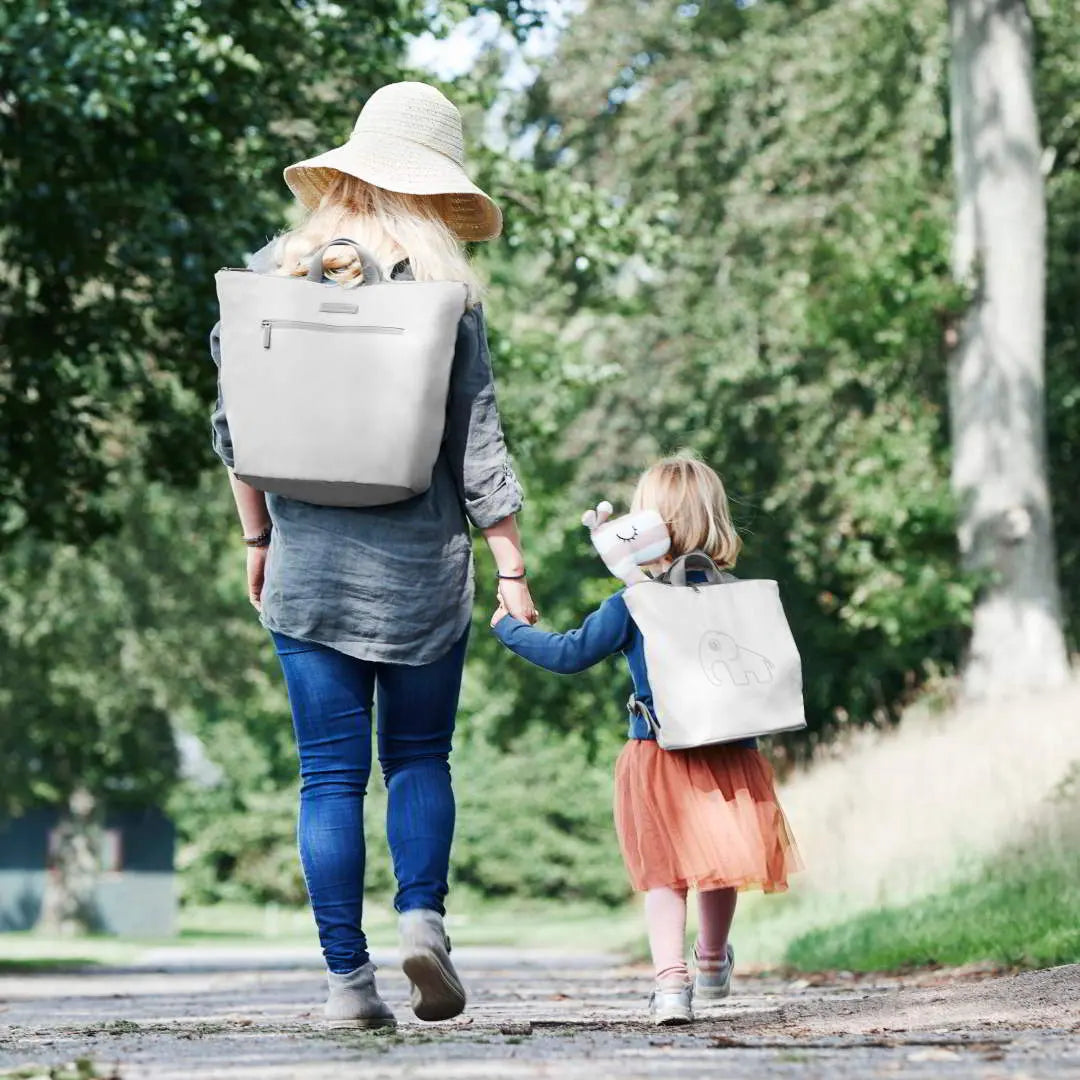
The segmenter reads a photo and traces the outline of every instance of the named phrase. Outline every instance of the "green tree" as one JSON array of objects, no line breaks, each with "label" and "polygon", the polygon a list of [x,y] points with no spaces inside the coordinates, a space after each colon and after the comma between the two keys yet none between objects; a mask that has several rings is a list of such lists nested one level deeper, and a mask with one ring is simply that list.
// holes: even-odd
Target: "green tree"
[{"label": "green tree", "polygon": [[1068,539],[1080,532],[1080,505],[1070,497],[1080,458],[1080,312],[1075,297],[1080,294],[1080,263],[1074,255],[1080,245],[1080,24],[1070,0],[1053,0],[1032,9],[1035,17],[1035,97],[1043,143],[1047,210],[1046,342],[1046,403],[1050,480],[1063,598],[1063,611],[1069,643],[1075,651],[1080,637],[1080,549]]},{"label": "green tree", "polygon": [[[131,478],[110,508],[124,524],[118,532],[81,546],[20,537],[0,555],[0,687],[0,816],[15,815],[33,805],[55,805],[65,812],[58,835],[67,841],[55,854],[61,874],[49,879],[56,893],[47,898],[46,913],[58,929],[92,921],[96,831],[106,805],[164,803],[178,776],[177,730],[199,731],[213,752],[214,742],[228,737],[237,713],[265,733],[275,720],[283,733],[277,744],[289,747],[287,712],[260,627],[246,602],[242,564],[227,513],[227,490],[215,475],[190,494]],[[261,756],[272,762],[275,742],[267,737]]]},{"label": "green tree", "polygon": [[[943,326],[963,300],[950,278],[945,22],[930,0],[900,7],[888,4],[634,5],[635,19],[609,5],[592,4],[572,23],[550,72],[535,85],[521,125],[537,137],[535,164],[544,180],[572,172],[610,202],[668,226],[669,243],[640,246],[605,283],[582,292],[558,279],[548,283],[531,313],[561,327],[557,348],[593,373],[574,415],[567,418],[556,484],[544,488],[545,510],[561,521],[541,547],[540,607],[559,621],[577,620],[602,587],[577,522],[580,509],[599,496],[624,497],[633,474],[652,457],[683,444],[698,449],[725,474],[748,545],[743,572],[779,578],[805,656],[809,710],[818,732],[848,716],[887,718],[929,668],[955,660],[971,605],[972,585],[959,574],[949,487]],[[523,688],[506,716],[527,714],[519,703],[537,700],[570,723],[610,710],[615,694],[603,674],[583,696],[547,680],[548,697],[536,697],[533,672],[514,673]]]},{"label": "green tree", "polygon": [[[597,496],[624,494],[634,471],[655,454],[689,443],[725,473],[747,541],[743,572],[779,577],[804,652],[812,724],[819,733],[847,719],[890,718],[924,679],[951,669],[962,655],[986,571],[966,572],[954,534],[960,507],[951,494],[947,336],[970,300],[952,276],[953,181],[951,164],[948,20],[938,4],[837,3],[709,4],[637,3],[632,10],[591,3],[571,26],[549,71],[533,87],[518,123],[535,141],[536,183],[585,178],[596,196],[669,226],[672,244],[642,244],[615,274],[581,292],[565,285],[576,276],[519,276],[535,290],[528,319],[560,328],[549,352],[590,376],[560,419],[565,450],[524,471],[545,501],[538,590],[544,612],[563,624],[577,619],[602,589],[575,521],[580,508]],[[1071,6],[1061,0],[1035,9],[1035,78],[1049,206],[1047,354],[1051,488],[1068,491],[1080,446],[1076,243],[1080,218],[1077,29]],[[605,674],[570,687],[530,672],[513,672],[504,715],[510,728],[530,714],[526,701],[573,725],[610,708],[615,698]],[[1080,559],[1064,545],[1065,616],[1075,630],[1080,604]],[[1060,536],[1080,528],[1074,501],[1059,497],[1054,506]],[[511,430],[533,417],[518,414],[515,389],[505,393]]]},{"label": "green tree", "polygon": [[107,523],[110,492],[138,466],[154,476],[190,483],[206,460],[205,402],[212,392],[213,372],[204,360],[206,333],[214,318],[213,273],[226,259],[237,259],[279,227],[285,204],[280,168],[309,152],[316,138],[343,138],[360,102],[375,86],[400,76],[406,36],[428,28],[427,5],[419,1],[369,0],[363,4],[293,3],[262,5],[165,0],[144,3],[14,0],[0,8],[0,375],[0,526],[8,533],[27,524],[54,536],[83,536]]}]

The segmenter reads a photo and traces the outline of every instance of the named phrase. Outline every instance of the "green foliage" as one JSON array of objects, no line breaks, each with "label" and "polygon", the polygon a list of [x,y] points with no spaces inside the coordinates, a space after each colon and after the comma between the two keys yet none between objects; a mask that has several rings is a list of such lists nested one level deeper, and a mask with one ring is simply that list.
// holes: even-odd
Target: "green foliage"
[{"label": "green foliage", "polygon": [[[539,134],[534,164],[544,184],[582,176],[615,207],[632,207],[633,253],[581,294],[553,280],[522,316],[514,311],[512,287],[492,305],[495,316],[510,308],[510,331],[543,320],[559,332],[544,361],[565,376],[545,382],[546,418],[563,433],[558,452],[521,452],[517,431],[535,423],[534,401],[500,370],[507,421],[529,490],[528,539],[541,609],[558,625],[574,624],[603,595],[597,569],[577,522],[581,509],[600,496],[625,499],[635,472],[653,458],[683,444],[699,451],[725,475],[747,543],[742,572],[780,579],[805,659],[808,702],[815,731],[845,719],[889,718],[931,664],[949,664],[959,648],[975,584],[958,575],[948,481],[943,330],[962,303],[948,273],[949,195],[943,24],[937,4],[719,6],[640,3],[636,22],[609,5],[592,4],[571,26],[556,62],[534,90],[522,125]],[[608,670],[570,686],[519,667],[510,674],[502,720],[511,731],[535,713],[579,729],[611,710],[617,695]],[[662,224],[667,240],[652,244]],[[589,372],[575,383],[568,370]]]},{"label": "green foliage", "polygon": [[1073,648],[1080,647],[1080,548],[1070,540],[1080,531],[1080,504],[1071,496],[1080,462],[1080,309],[1075,301],[1080,292],[1080,263],[1075,256],[1080,247],[1080,93],[1080,26],[1070,0],[1052,0],[1033,7],[1037,38],[1037,101],[1049,170],[1046,179],[1048,223],[1046,368],[1048,445],[1056,531],[1059,539],[1059,566],[1065,602],[1065,614]]},{"label": "green foliage", "polygon": [[612,779],[614,754],[621,731],[610,731],[598,761],[590,761],[590,746],[581,736],[555,737],[538,726],[498,750],[483,731],[475,730],[480,717],[467,713],[463,717],[454,766],[459,811],[453,862],[453,882],[490,897],[552,899],[567,903],[588,899],[614,905],[628,897],[629,887],[616,845],[612,813]]},{"label": "green foliage", "polygon": [[139,650],[128,598],[118,580],[102,563],[92,563],[72,547],[33,548],[20,543],[4,557],[4,578],[8,585],[0,602],[0,730],[0,813],[16,812],[35,802],[62,803],[76,787],[84,786],[115,801],[127,799],[147,800],[172,779],[177,761],[170,723],[152,681],[133,663],[130,649]]},{"label": "green foliage", "polygon": [[[109,492],[124,483],[134,462],[161,476],[190,482],[206,459],[205,400],[212,392],[213,370],[205,361],[205,338],[214,318],[212,274],[223,262],[238,259],[279,226],[286,199],[280,168],[309,152],[314,136],[344,138],[354,105],[380,83],[398,76],[405,35],[426,28],[426,3],[370,0],[362,4],[199,4],[197,0],[149,0],[143,3],[15,0],[0,7],[0,158],[0,308],[4,317],[0,363],[0,527],[30,525],[68,537],[101,527],[109,517]],[[333,82],[341,71],[349,73],[345,92]]]},{"label": "green foliage", "polygon": [[[747,545],[741,573],[779,578],[803,653],[814,733],[840,722],[890,718],[930,670],[948,669],[960,650],[975,584],[957,573],[944,406],[944,333],[965,301],[949,280],[950,189],[943,10],[934,0],[690,5],[646,0],[630,5],[588,4],[536,85],[510,111],[517,156],[475,149],[479,179],[506,208],[506,239],[479,254],[492,285],[488,308],[501,408],[529,500],[523,518],[534,590],[549,626],[569,628],[613,590],[577,521],[600,496],[624,502],[637,469],[677,445],[693,446],[725,474]],[[399,76],[408,33],[447,30],[470,11],[493,10],[520,36],[540,17],[540,4],[451,2],[432,13],[417,0],[243,6],[163,0],[131,5],[16,0],[0,9],[0,312],[0,813],[63,797],[78,782],[111,799],[168,798],[181,830],[188,898],[300,902],[304,887],[293,849],[297,765],[280,673],[247,602],[224,477],[205,473],[213,376],[204,341],[213,317],[212,271],[284,224],[283,164],[344,137],[359,102],[374,85]],[[491,562],[479,551],[480,594],[454,768],[460,800],[456,884],[488,895],[620,898],[626,889],[610,825],[610,767],[621,733],[628,676],[616,659],[574,679],[557,678],[509,658],[487,631]],[[1080,29],[1068,0],[1038,7],[1038,74],[1050,214],[1047,347],[1050,453],[1059,537],[1080,531],[1071,489],[1080,443],[1080,266]],[[475,136],[495,99],[502,60],[492,52],[451,91]],[[217,787],[176,786],[175,727],[195,733],[224,774]],[[381,829],[385,794],[375,779],[368,802],[369,885],[384,894],[393,887]],[[1080,552],[1062,543],[1062,572],[1074,639],[1080,607]]]},{"label": "green foliage", "polygon": [[[259,657],[266,637],[246,603],[242,558],[232,532],[227,486],[219,473],[188,494],[131,479],[113,508],[123,528],[84,546],[16,539],[0,558],[0,675],[0,813],[16,812],[33,802],[61,803],[79,785],[111,800],[157,801],[165,796],[178,768],[174,729],[198,727],[197,718],[222,718],[215,737],[238,738],[227,721],[242,715],[249,746],[260,736],[255,723],[269,713],[280,719],[285,708],[267,662]],[[261,762],[271,754],[273,741],[263,737],[253,753]]]},{"label": "green foliage", "polygon": [[[484,896],[519,899],[597,900],[611,905],[625,899],[629,889],[615,843],[611,811],[612,763],[622,729],[609,727],[601,761],[590,761],[590,746],[578,736],[553,738],[537,726],[503,748],[495,747],[486,728],[487,700],[469,671],[452,764],[458,808],[451,886]],[[170,808],[182,835],[181,860],[185,901],[193,903],[239,900],[299,905],[307,898],[294,845],[298,787],[290,727],[282,689],[278,709],[263,716],[249,711],[196,723],[224,775],[221,784],[209,789],[183,784],[174,794]],[[395,886],[384,833],[386,794],[375,763],[366,802],[367,889],[373,894],[389,898]]]}]

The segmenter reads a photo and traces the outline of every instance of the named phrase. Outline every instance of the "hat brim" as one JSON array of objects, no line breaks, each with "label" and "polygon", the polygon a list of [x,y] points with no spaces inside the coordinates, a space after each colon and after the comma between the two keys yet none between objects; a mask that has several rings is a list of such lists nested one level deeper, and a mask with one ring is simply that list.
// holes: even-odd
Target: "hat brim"
[{"label": "hat brim", "polygon": [[496,238],[502,229],[502,215],[497,203],[471,181],[460,165],[442,153],[409,139],[385,133],[360,132],[353,135],[348,142],[317,156],[288,166],[284,171],[285,183],[307,209],[315,209],[337,173],[344,173],[389,191],[432,197],[436,210],[462,241],[481,241]]}]

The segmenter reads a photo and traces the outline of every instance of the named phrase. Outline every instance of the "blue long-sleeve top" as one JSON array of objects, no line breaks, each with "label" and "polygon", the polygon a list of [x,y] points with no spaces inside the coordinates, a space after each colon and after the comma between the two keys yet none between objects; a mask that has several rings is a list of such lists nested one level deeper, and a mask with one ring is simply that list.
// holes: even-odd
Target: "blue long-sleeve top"
[{"label": "blue long-sleeve top", "polygon": [[[645,660],[643,636],[631,616],[621,590],[604,601],[598,609],[588,615],[580,627],[565,633],[553,633],[538,629],[508,614],[495,625],[494,631],[499,640],[512,651],[537,666],[556,673],[571,674],[583,671],[615,653],[622,653],[627,662],[637,698],[652,710],[652,693]],[[653,739],[653,735],[642,715],[631,715],[629,737],[633,739]]]},{"label": "blue long-sleeve top", "polygon": [[[572,674],[585,670],[615,653],[622,653],[627,663],[633,683],[635,696],[653,712],[654,708],[645,655],[643,635],[631,615],[621,590],[603,602],[597,610],[588,615],[580,627],[565,633],[553,633],[538,629],[508,614],[495,625],[494,631],[499,640],[513,652],[537,666],[556,673]],[[649,740],[656,738],[642,715],[631,713],[628,736],[632,739]],[[735,745],[755,748],[756,740],[748,738]]]}]

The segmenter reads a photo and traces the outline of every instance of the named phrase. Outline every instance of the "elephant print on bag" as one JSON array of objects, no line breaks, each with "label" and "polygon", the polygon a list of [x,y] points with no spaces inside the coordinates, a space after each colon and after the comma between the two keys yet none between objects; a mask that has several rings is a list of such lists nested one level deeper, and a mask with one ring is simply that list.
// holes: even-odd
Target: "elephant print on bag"
[{"label": "elephant print on bag", "polygon": [[739,686],[749,685],[751,678],[762,684],[772,681],[774,665],[767,657],[742,647],[728,634],[718,631],[707,631],[702,637],[699,648],[699,656],[704,673],[711,683],[718,686],[732,685]]}]

